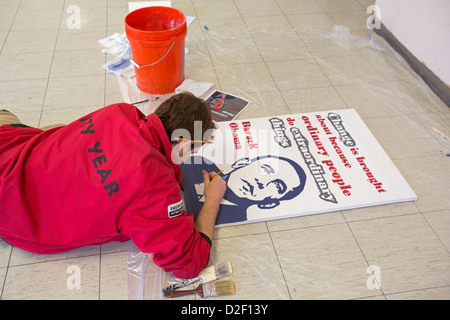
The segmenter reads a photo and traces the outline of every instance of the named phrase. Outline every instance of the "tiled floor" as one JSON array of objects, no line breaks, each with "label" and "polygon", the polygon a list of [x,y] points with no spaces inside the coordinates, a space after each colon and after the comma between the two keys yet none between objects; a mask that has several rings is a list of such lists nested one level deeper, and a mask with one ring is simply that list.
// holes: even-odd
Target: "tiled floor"
[{"label": "tiled floor", "polygon": [[[248,98],[252,103],[238,118],[245,118],[346,108],[355,108],[417,194],[417,201],[217,229],[212,251],[212,262],[232,261],[238,299],[450,299],[450,142],[434,131],[433,126],[450,137],[450,109],[406,67],[380,39],[375,42],[385,50],[378,50],[367,38],[375,34],[366,28],[367,8],[374,0],[174,0],[171,5],[197,18],[189,28],[187,40],[186,76],[195,80],[213,82],[216,88]],[[106,105],[123,101],[115,76],[105,73],[102,64],[112,57],[103,55],[97,41],[116,32],[124,32],[123,19],[127,11],[127,0],[0,0],[0,107],[9,109],[28,125],[43,126],[55,123],[67,123]],[[43,256],[26,253],[0,241],[0,299],[127,299],[127,264],[129,243],[88,247],[63,254]],[[71,13],[66,11],[71,4],[79,7],[81,15],[81,29],[68,29],[67,23]],[[335,24],[346,25],[357,38],[347,36],[338,41]],[[71,265],[79,268],[81,279],[79,290],[73,288]],[[372,284],[369,266],[378,273],[381,287]]]}]

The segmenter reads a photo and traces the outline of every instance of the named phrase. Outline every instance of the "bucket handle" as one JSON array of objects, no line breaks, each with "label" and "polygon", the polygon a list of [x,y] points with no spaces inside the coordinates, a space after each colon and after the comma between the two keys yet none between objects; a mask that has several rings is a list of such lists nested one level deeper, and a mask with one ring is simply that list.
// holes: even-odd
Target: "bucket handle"
[{"label": "bucket handle", "polygon": [[175,44],[175,40],[174,40],[171,45],[167,52],[166,52],[164,56],[157,61],[151,64],[144,65],[140,65],[133,60],[133,58],[130,59],[130,61],[133,65],[139,69],[146,67],[152,66],[158,63],[164,59],[167,56],[174,45]]}]

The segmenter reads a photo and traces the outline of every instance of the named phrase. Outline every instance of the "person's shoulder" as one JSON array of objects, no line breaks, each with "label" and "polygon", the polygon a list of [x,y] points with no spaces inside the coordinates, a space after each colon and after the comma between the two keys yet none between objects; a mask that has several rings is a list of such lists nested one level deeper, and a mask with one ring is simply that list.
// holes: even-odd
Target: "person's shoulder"
[{"label": "person's shoulder", "polygon": [[111,104],[107,106],[100,110],[107,111],[116,110],[118,109],[130,112],[139,111],[136,107],[132,105],[127,103],[122,102],[120,103]]}]

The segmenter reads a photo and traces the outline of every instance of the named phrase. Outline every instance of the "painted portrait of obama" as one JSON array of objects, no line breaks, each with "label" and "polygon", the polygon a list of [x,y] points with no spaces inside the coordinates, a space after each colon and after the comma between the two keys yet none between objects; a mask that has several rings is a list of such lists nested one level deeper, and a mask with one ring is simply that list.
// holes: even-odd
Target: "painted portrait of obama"
[{"label": "painted portrait of obama", "polygon": [[[247,208],[254,206],[262,210],[275,208],[283,201],[294,199],[303,191],[306,180],[306,174],[299,164],[287,158],[269,155],[252,158],[241,158],[231,166],[231,170],[225,170],[220,174],[227,183],[227,188],[219,212],[216,224],[226,224],[247,221]],[[180,166],[182,173],[182,182],[184,189],[184,199],[186,206],[186,211],[197,216],[204,202],[202,170],[218,172],[222,169],[207,159],[199,156],[194,156]]]}]

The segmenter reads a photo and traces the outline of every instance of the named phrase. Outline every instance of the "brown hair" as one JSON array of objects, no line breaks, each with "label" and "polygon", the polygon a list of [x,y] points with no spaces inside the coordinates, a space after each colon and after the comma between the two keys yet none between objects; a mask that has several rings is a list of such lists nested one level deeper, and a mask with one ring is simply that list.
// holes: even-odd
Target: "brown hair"
[{"label": "brown hair", "polygon": [[211,109],[208,103],[189,92],[182,92],[166,100],[155,110],[155,114],[159,117],[166,131],[168,137],[171,142],[173,138],[178,138],[179,136],[175,137],[172,136],[175,130],[184,129],[188,131],[190,136],[186,137],[180,136],[182,137],[188,139],[194,139],[194,135],[195,121],[201,121],[201,132],[202,136],[201,140],[207,139],[209,138],[204,138],[205,132],[210,129],[215,129],[216,127],[212,120]]}]

